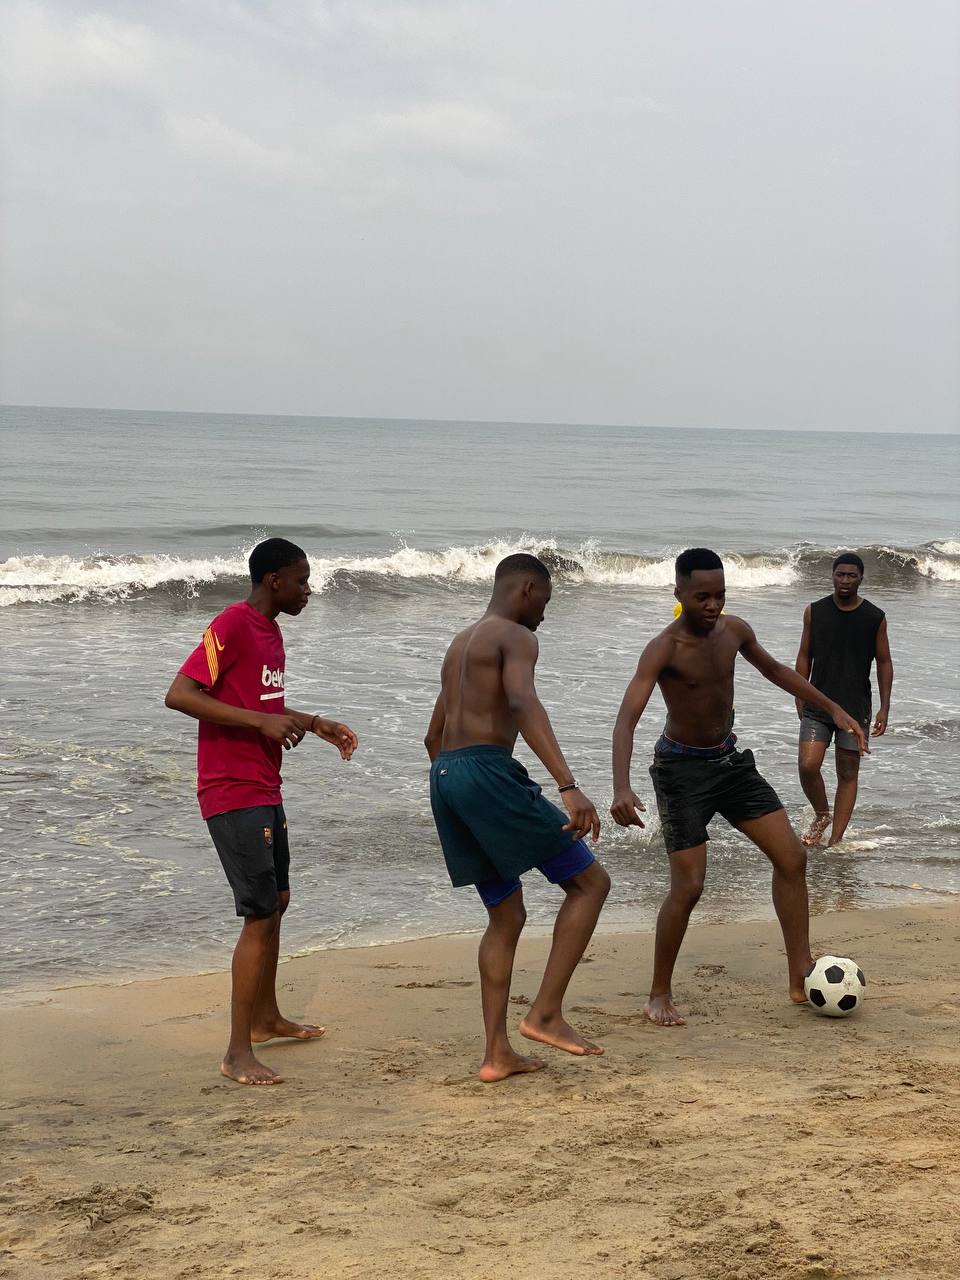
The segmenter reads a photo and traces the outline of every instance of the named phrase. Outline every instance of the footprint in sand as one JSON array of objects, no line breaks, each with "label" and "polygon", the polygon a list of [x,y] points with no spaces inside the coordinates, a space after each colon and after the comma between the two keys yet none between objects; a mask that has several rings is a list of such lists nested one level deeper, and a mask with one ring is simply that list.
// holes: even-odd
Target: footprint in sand
[{"label": "footprint in sand", "polygon": [[395,989],[420,989],[459,988],[471,987],[476,984],[471,980],[453,980],[441,979],[432,981],[413,981],[401,984],[395,984]]}]

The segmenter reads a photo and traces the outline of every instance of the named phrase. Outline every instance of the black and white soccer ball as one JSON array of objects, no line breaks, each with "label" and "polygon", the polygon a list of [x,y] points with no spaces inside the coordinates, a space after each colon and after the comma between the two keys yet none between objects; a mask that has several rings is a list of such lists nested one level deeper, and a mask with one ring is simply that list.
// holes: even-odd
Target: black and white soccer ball
[{"label": "black and white soccer ball", "polygon": [[847,1017],[861,1006],[865,994],[866,980],[863,972],[853,959],[828,955],[816,959],[805,977],[804,986],[806,997],[815,1012],[832,1017]]}]

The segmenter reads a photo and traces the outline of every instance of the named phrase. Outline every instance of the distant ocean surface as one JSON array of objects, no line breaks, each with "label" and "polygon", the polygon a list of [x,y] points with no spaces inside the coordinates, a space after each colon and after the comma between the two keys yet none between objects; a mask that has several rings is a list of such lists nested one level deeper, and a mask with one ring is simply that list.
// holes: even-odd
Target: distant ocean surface
[{"label": "distant ocean surface", "polygon": [[[711,545],[727,560],[728,609],[749,619],[766,648],[792,665],[805,604],[830,591],[830,561],[838,549],[859,549],[868,567],[863,593],[887,611],[896,675],[890,728],[862,769],[861,797],[843,852],[814,852],[808,874],[814,910],[949,899],[960,894],[960,703],[957,608],[960,597],[960,440],[957,436],[757,432],[231,416],[8,407],[0,411],[0,639],[0,822],[3,986],[18,989],[226,967],[237,929],[231,897],[194,800],[196,725],[162,706],[166,686],[214,613],[247,594],[245,556],[261,537],[282,534],[302,544],[311,558],[315,595],[301,618],[283,620],[290,704],[343,717],[359,734],[362,748],[350,766],[313,739],[285,757],[285,794],[293,845],[293,906],[285,924],[285,951],[363,944],[483,927],[484,913],[472,891],[450,889],[430,817],[423,735],[436,693],[441,656],[452,634],[484,610],[496,561],[516,549],[542,555],[555,573],[555,594],[540,632],[539,688],[571,765],[604,815],[611,799],[610,738],[617,707],[644,643],[672,618],[672,557],[686,545]],[[665,888],[667,867],[646,767],[664,716],[656,694],[637,732],[633,783],[651,809],[645,833],[604,826],[599,853],[614,878],[604,928],[649,928]],[[797,721],[792,701],[743,663],[738,678],[737,729],[799,824],[807,814],[795,771]],[[700,921],[770,916],[769,873],[764,858],[719,819],[714,825]],[[526,894],[533,924],[550,921],[558,894],[531,875]],[[524,746],[520,749],[534,776],[549,780]]]}]

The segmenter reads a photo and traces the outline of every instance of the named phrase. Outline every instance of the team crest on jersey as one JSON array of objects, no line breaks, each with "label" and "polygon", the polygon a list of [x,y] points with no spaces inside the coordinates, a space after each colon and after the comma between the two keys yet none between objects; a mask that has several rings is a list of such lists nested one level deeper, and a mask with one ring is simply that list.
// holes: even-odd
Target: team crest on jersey
[{"label": "team crest on jersey", "polygon": [[272,845],[273,837],[272,828],[268,826],[264,826],[263,831],[265,841],[268,846]]}]

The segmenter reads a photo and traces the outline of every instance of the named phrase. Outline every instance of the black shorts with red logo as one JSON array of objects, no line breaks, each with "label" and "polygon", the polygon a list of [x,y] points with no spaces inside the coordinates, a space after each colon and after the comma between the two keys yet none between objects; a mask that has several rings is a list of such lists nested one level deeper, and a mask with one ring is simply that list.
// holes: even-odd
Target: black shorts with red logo
[{"label": "black shorts with red logo", "polygon": [[256,918],[269,916],[279,909],[279,893],[289,889],[289,869],[290,857],[286,817],[282,804],[251,807],[223,812],[206,821],[234,896],[237,916]]}]

